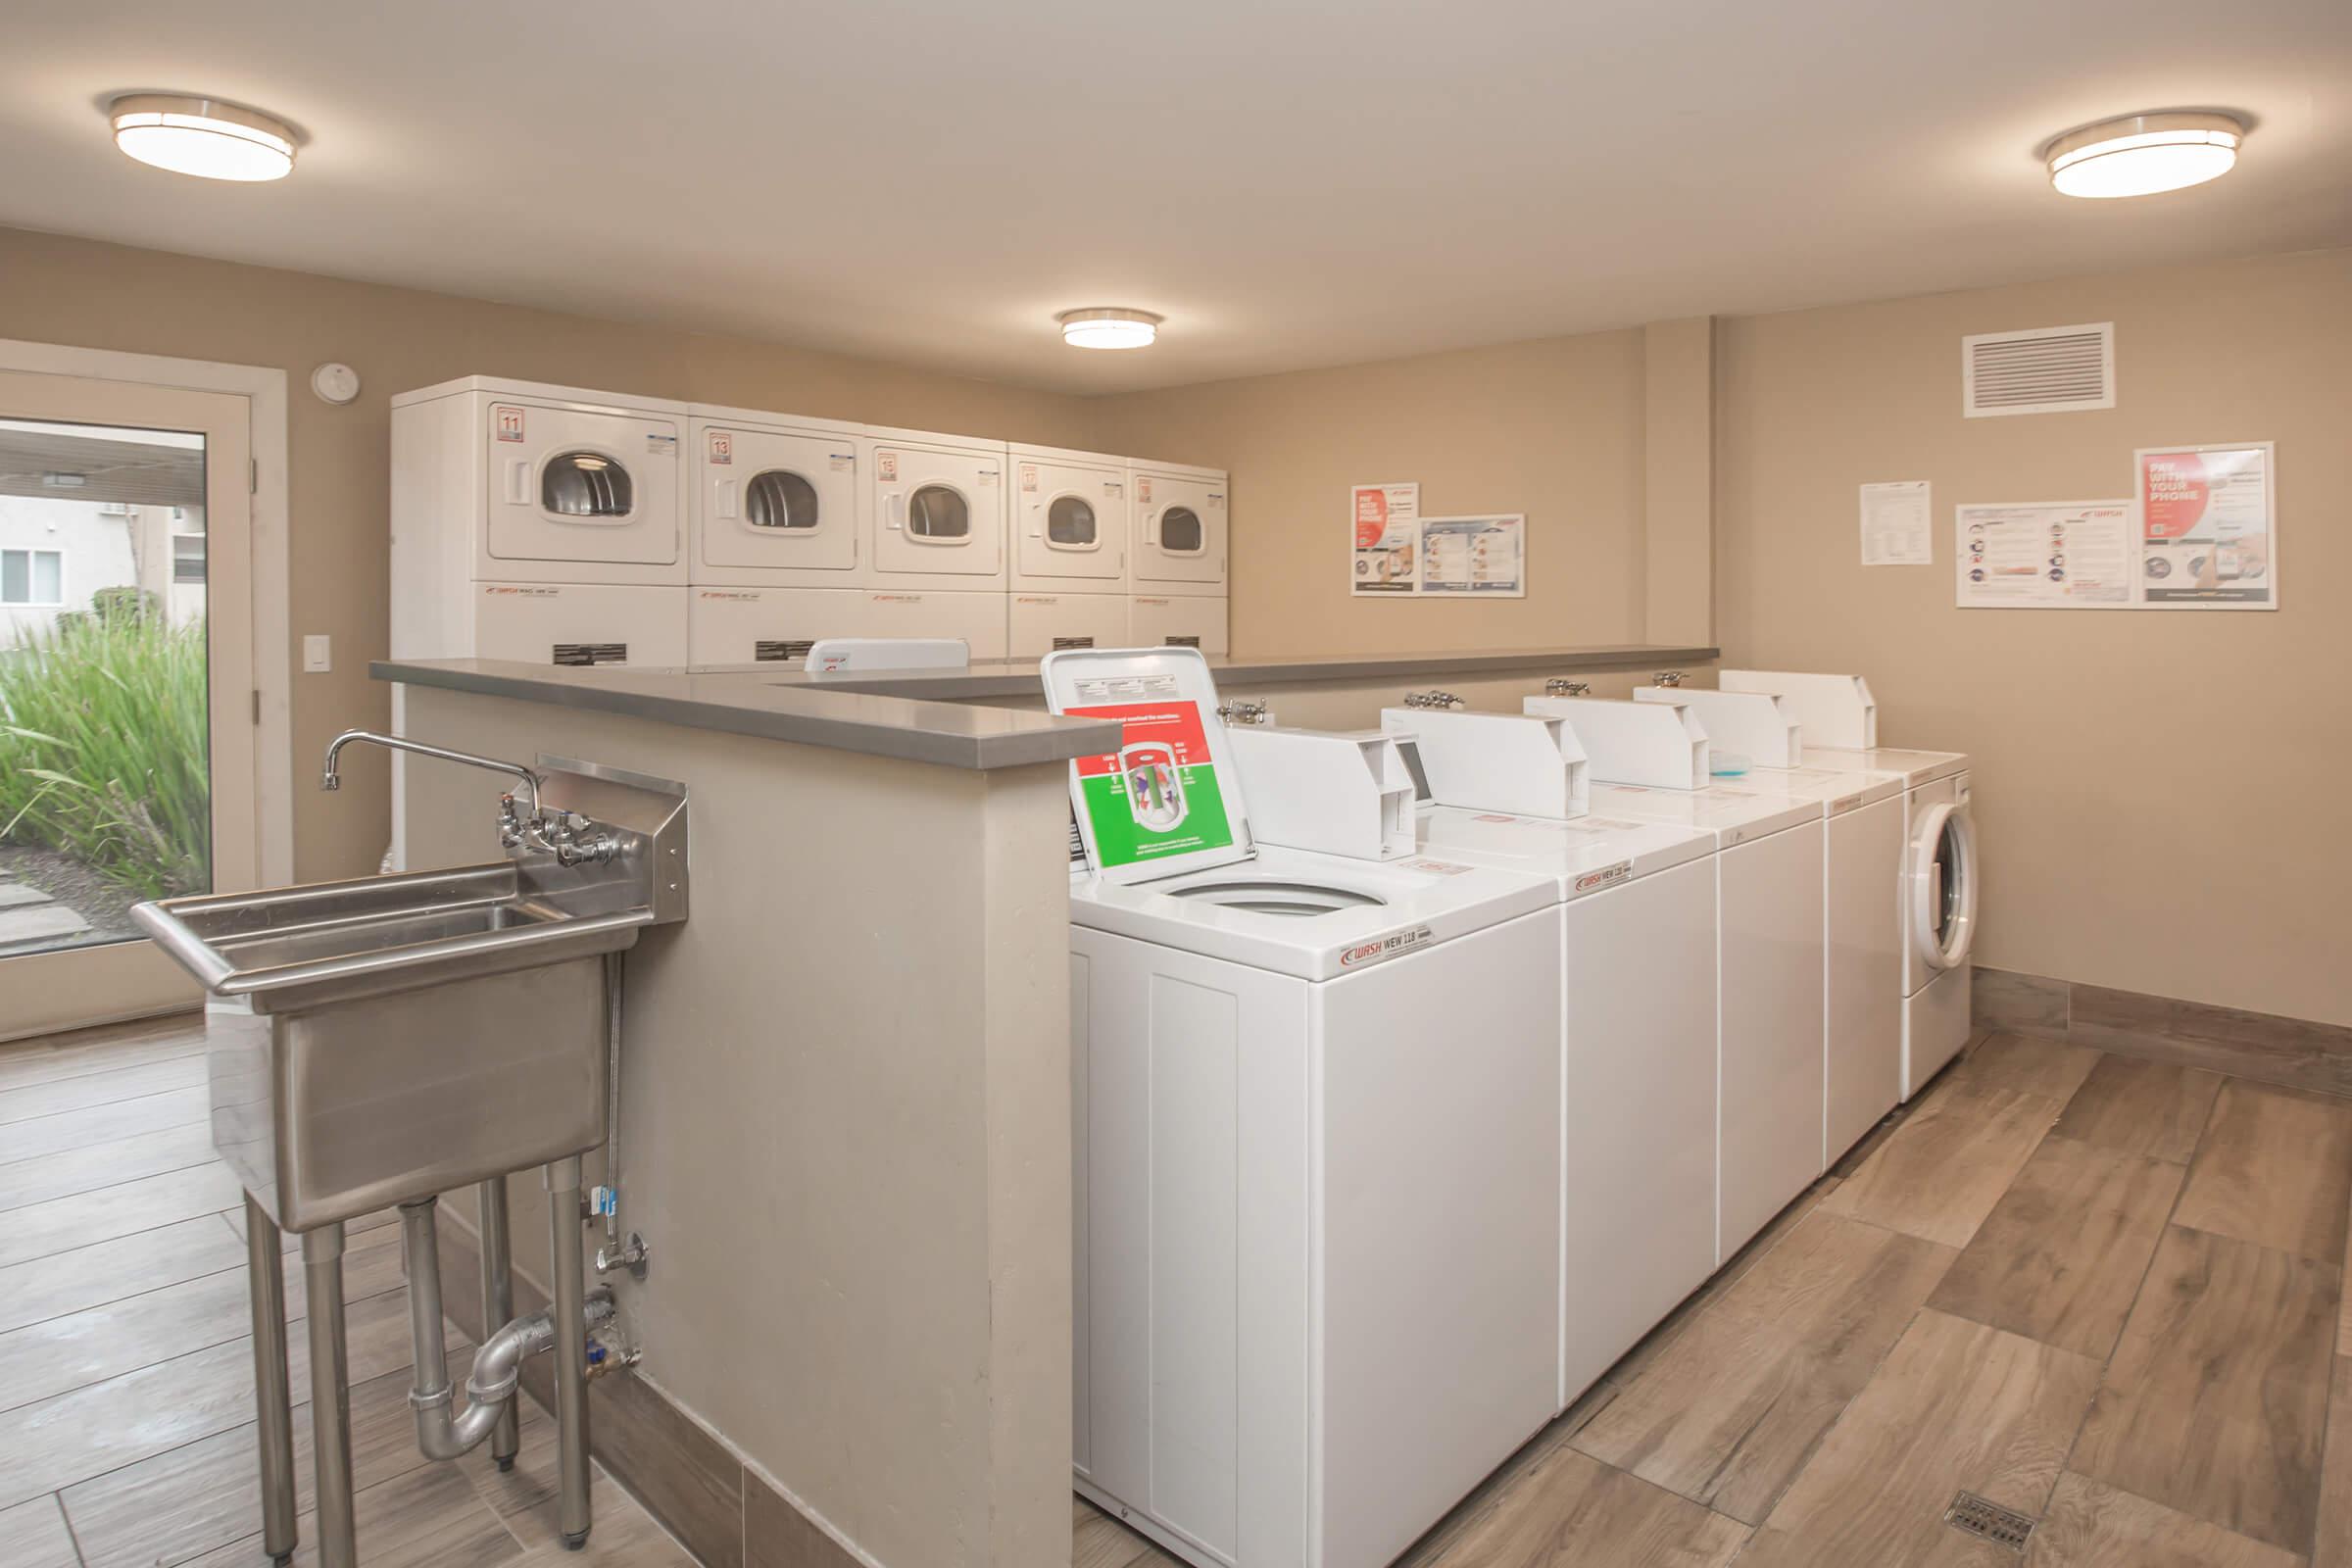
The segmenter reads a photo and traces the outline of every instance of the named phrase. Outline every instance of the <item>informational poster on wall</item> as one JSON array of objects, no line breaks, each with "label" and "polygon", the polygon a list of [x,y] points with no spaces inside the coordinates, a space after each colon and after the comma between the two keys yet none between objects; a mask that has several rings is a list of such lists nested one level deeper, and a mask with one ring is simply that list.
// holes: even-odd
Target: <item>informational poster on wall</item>
[{"label": "informational poster on wall", "polygon": [[1234,841],[1198,704],[1177,695],[1174,677],[1081,684],[1080,695],[1088,698],[1087,685],[1154,688],[1118,692],[1126,700],[1066,709],[1068,715],[1116,719],[1124,726],[1119,752],[1081,759],[1074,765],[1099,870],[1231,845]]},{"label": "informational poster on wall", "polygon": [[2275,450],[2272,442],[2138,450],[2134,455],[2139,518],[2138,578],[2142,605],[2154,609],[2276,610],[2278,590],[2275,500]]},{"label": "informational poster on wall", "polygon": [[2135,604],[2135,510],[2129,500],[2011,504],[1962,504],[1955,512],[1956,601],[1960,608],[2039,609],[2130,609]]},{"label": "informational poster on wall", "polygon": [[1425,518],[1421,524],[1421,593],[1427,596],[1513,598],[1525,596],[1525,514]]},{"label": "informational poster on wall", "polygon": [[1932,488],[1929,480],[1865,483],[1859,489],[1861,564],[1865,565],[1932,565]]},{"label": "informational poster on wall", "polygon": [[1357,595],[1413,595],[1421,582],[1421,524],[1418,483],[1359,484],[1350,489],[1351,593]]}]

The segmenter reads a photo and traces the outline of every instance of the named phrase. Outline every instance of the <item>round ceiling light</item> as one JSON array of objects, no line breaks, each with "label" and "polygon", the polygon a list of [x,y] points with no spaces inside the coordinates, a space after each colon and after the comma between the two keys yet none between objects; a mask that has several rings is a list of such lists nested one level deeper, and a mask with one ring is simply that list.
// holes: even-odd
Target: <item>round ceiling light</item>
[{"label": "round ceiling light", "polygon": [[192,96],[141,93],[117,98],[108,108],[117,146],[126,155],[149,166],[194,176],[243,182],[270,181],[287,176],[294,164],[296,141],[292,128],[269,116],[218,100]]},{"label": "round ceiling light", "polygon": [[2245,130],[2243,122],[2226,115],[2199,112],[2136,115],[2106,122],[2061,136],[2044,152],[2053,186],[2064,195],[2088,198],[2132,197],[2183,188],[2217,178],[2233,168]]},{"label": "round ceiling light", "polygon": [[1088,308],[1063,312],[1055,317],[1067,346],[1092,349],[1129,349],[1150,346],[1154,342],[1157,327],[1165,318],[1150,312],[1113,308]]}]

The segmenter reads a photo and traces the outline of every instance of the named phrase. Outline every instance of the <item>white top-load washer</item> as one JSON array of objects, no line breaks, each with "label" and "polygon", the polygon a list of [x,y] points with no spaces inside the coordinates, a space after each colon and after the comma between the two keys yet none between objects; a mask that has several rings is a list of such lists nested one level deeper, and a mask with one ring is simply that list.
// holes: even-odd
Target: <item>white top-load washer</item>
[{"label": "white top-load washer", "polygon": [[[1901,1099],[1901,955],[1897,930],[1886,919],[1886,889],[1896,876],[1902,854],[1905,818],[1902,780],[1889,772],[1807,764],[1801,728],[1784,700],[1770,693],[1711,690],[1677,686],[1637,688],[1634,701],[1685,705],[1708,730],[1718,784],[1819,798],[1825,821],[1823,880],[1825,924],[1823,1164],[1826,1168],[1863,1136]],[[1723,772],[1727,752],[1745,759],[1745,771],[1735,778]]]},{"label": "white top-load washer", "polygon": [[[1077,1223],[1076,1487],[1200,1568],[1360,1568],[1393,1560],[1554,1413],[1559,1170],[1559,909],[1548,880],[1424,856],[1384,862],[1257,847],[1205,662],[1187,650],[1056,652],[1042,664],[1051,709],[1122,720],[1123,747],[1072,766],[1072,803],[1092,866],[1070,884]],[[1399,767],[1379,748],[1341,736],[1339,759],[1378,757],[1355,800],[1396,795]],[[1279,764],[1251,777],[1251,794],[1288,787]]]},{"label": "white top-load washer", "polygon": [[1717,672],[1726,690],[1764,691],[1780,696],[1804,731],[1803,766],[1886,773],[1904,784],[1905,826],[1896,890],[1897,944],[1903,953],[1901,1098],[1909,1101],[1965,1047],[1971,1031],[1972,962],[1979,882],[1969,756],[1880,746],[1877,707],[1865,679],[1850,674],[1727,669]]},{"label": "white top-load washer", "polygon": [[[1588,814],[1587,763],[1572,729],[1558,718],[1391,708],[1381,714],[1422,789],[1416,827],[1424,856],[1544,875],[1562,906],[1562,1168],[1558,1407],[1565,1408],[1714,1271],[1716,1258],[1716,888],[1713,834],[1662,823]],[[1548,804],[1565,809],[1495,809],[1496,802]]]},{"label": "white top-load washer", "polygon": [[1713,1085],[1717,1104],[1714,1265],[1726,1260],[1819,1175],[1823,1166],[1824,1042],[1824,817],[1818,798],[1711,782],[1711,748],[1703,726],[1687,706],[1586,698],[1526,698],[1527,711],[1566,718],[1586,749],[1594,777],[1592,811],[1602,816],[1665,822],[1713,835],[1717,917],[1711,954],[1718,1006]]}]

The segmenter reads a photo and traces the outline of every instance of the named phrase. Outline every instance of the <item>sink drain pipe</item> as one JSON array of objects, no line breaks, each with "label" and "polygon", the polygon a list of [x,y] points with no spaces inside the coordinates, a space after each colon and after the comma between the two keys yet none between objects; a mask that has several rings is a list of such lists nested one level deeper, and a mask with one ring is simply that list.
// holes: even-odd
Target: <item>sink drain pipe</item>
[{"label": "sink drain pipe", "polygon": [[602,1219],[605,1240],[594,1254],[594,1265],[600,1277],[624,1267],[639,1281],[645,1277],[648,1248],[641,1234],[631,1231],[624,1244],[620,1236],[619,1213],[621,1174],[620,1108],[625,952],[613,952],[603,957],[608,1064],[608,1100],[604,1181],[591,1192],[590,1209]]},{"label": "sink drain pipe", "polygon": [[[468,1403],[461,1413],[452,1414],[454,1390],[448,1378],[437,1248],[436,1199],[400,1204],[415,1367],[411,1397],[420,1450],[432,1459],[458,1459],[485,1441],[513,1406],[523,1359],[557,1346],[560,1339],[552,1308],[514,1319],[489,1332],[476,1350],[466,1385]],[[583,1305],[583,1332],[612,1318],[614,1303],[609,1290],[589,1292]]]}]

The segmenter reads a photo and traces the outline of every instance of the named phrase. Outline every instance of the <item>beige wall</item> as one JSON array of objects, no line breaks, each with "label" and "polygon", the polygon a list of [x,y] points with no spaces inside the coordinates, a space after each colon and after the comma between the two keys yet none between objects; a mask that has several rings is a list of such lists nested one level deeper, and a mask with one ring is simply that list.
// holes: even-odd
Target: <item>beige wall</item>
[{"label": "beige wall", "polygon": [[[459,375],[481,373],[1079,447],[1091,442],[1093,412],[1084,401],[756,342],[608,323],[570,316],[3,228],[0,235],[0,337],[280,368],[289,377],[291,634],[333,633],[334,671],[293,677],[297,874],[309,879],[372,870],[385,843],[389,774],[380,760],[363,760],[339,797],[301,788],[323,743],[343,726],[389,722],[388,692],[366,676],[367,661],[384,656],[387,637],[389,396]],[[354,366],[366,388],[355,404],[334,409],[308,392],[312,368],[334,359]]]},{"label": "beige wall", "polygon": [[[1349,368],[1252,378],[1101,400],[1097,439],[1107,450],[1230,468],[1232,516],[1231,629],[1234,652],[1245,655],[1519,648],[1642,640],[1644,336],[1632,330],[1447,353]],[[1530,592],[1526,600],[1467,603],[1351,598],[1348,591],[1348,488],[1354,483],[1419,481],[1425,514],[1527,512]]]},{"label": "beige wall", "polygon": [[[2344,476],[2352,470],[2352,250],[2059,281],[1722,322],[1719,334],[1719,628],[1728,663],[1864,671],[1880,700],[1883,740],[1971,752],[1984,851],[1981,962],[2082,982],[2351,1024],[2352,844],[2340,829],[2352,759],[2352,518]],[[2070,612],[1954,609],[1951,531],[1955,503],[2129,497],[2134,446],[2234,440],[2278,442],[2282,610],[2267,613]],[[2120,395],[2114,411],[1975,419],[1959,416],[1961,334],[2114,320]],[[1936,532],[1932,568],[1860,567],[1856,486],[1897,478],[1933,481]]]}]

